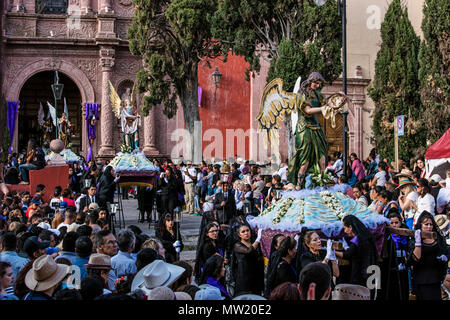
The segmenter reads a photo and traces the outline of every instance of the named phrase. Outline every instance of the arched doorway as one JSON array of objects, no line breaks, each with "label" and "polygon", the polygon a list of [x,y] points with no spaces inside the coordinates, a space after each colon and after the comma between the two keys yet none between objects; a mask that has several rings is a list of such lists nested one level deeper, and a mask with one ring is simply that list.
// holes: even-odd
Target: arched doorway
[{"label": "arched doorway", "polygon": [[[38,123],[38,113],[41,103],[43,107],[46,120],[49,112],[47,101],[54,106],[55,102],[51,86],[54,81],[54,71],[44,71],[31,76],[24,84],[19,94],[20,107],[18,117],[18,138],[19,152],[26,148],[28,139],[35,138],[42,146],[43,140],[43,130]],[[58,101],[57,110],[57,117],[60,118],[64,108],[64,98],[66,98],[69,114],[69,120],[72,125],[71,143],[73,152],[78,153],[82,147],[82,99],[80,91],[74,81],[63,73],[59,72],[59,83],[64,84],[62,100]]]},{"label": "arched doorway", "polygon": [[[332,126],[330,120],[325,120],[322,114],[317,114],[317,119],[321,126],[326,136],[327,141],[328,145],[328,155],[332,158],[333,153],[337,151],[343,153],[343,116],[339,112],[336,116],[336,125],[334,129]],[[348,146],[348,140],[347,143]]]}]

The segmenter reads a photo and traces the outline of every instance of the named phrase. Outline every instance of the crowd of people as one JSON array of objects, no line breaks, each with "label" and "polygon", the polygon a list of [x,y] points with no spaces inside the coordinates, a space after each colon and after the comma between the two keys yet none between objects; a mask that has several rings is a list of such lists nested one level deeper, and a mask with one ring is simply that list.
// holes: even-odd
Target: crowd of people
[{"label": "crowd of people", "polygon": [[[110,210],[120,178],[108,164],[94,161],[71,164],[67,189],[57,187],[49,201],[44,200],[47,191],[44,185],[38,185],[33,196],[28,192],[3,192],[0,225],[0,297],[4,300],[106,300],[110,299],[189,300],[269,299],[274,300],[339,299],[441,299],[449,296],[450,278],[448,271],[450,170],[445,177],[433,175],[427,181],[423,159],[417,159],[412,170],[404,160],[397,172],[373,150],[366,161],[359,160],[356,154],[351,154],[345,173],[341,155],[336,152],[327,167],[342,192],[389,219],[393,227],[412,230],[412,237],[387,232],[381,254],[377,251],[374,236],[356,216],[348,215],[341,221],[344,231],[343,250],[335,250],[330,240],[324,248],[318,232],[305,229],[291,238],[279,233],[273,237],[269,256],[264,258],[261,248],[262,230],[251,230],[247,216],[256,216],[279,199],[282,191],[299,188],[288,182],[287,162],[280,165],[275,171],[261,164],[252,164],[237,157],[233,161],[213,164],[201,163],[197,168],[190,162],[175,164],[171,161],[152,160],[159,171],[155,187],[137,187],[139,222],[155,223],[155,237],[149,237],[135,224],[116,232]],[[176,216],[184,209],[185,214],[202,215],[195,265],[179,259],[184,246]],[[369,289],[367,268],[374,265],[381,267],[381,290]],[[12,155],[4,169],[17,168],[22,179],[26,179],[25,169]],[[434,231],[436,238],[421,236]],[[10,184],[6,173],[3,181]]]}]

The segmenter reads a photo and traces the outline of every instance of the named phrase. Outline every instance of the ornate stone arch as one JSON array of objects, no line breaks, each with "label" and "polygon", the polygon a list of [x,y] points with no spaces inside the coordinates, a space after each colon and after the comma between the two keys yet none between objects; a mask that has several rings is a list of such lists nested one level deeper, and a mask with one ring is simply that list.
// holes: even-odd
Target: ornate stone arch
[{"label": "ornate stone arch", "polygon": [[21,70],[17,70],[17,75],[13,80],[6,93],[7,100],[13,100],[18,101],[22,87],[28,79],[39,72],[56,70],[65,74],[75,82],[80,91],[82,99],[82,105],[86,102],[95,102],[95,94],[94,89],[88,78],[83,71],[71,63],[63,60],[61,61],[57,61],[50,59],[41,59],[24,66]]}]

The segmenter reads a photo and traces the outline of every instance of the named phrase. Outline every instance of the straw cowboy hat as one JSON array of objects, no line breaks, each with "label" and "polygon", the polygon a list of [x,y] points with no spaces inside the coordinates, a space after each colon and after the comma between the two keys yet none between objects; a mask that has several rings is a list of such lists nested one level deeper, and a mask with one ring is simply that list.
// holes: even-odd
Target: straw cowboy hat
[{"label": "straw cowboy hat", "polygon": [[33,291],[45,291],[53,287],[63,280],[70,272],[71,269],[70,266],[65,265],[56,263],[51,256],[47,255],[43,255],[38,258],[34,261],[33,265],[26,275],[25,279],[25,283],[28,288]]},{"label": "straw cowboy hat", "polygon": [[167,263],[162,260],[156,260],[149,264],[138,272],[135,277],[132,283],[131,290],[132,291],[139,289],[143,290],[147,294],[153,289],[157,287],[170,286],[174,282],[182,275],[185,270],[184,268],[171,264]]},{"label": "straw cowboy hat", "polygon": [[399,184],[397,188],[400,188],[406,185],[410,184],[415,185],[413,184],[415,183],[408,178],[409,177],[401,176],[399,180]]},{"label": "straw cowboy hat", "polygon": [[436,215],[434,218],[436,223],[438,226],[440,230],[445,230],[449,223],[449,221],[446,216],[447,215],[439,214],[441,215]]},{"label": "straw cowboy hat", "polygon": [[101,254],[95,253],[96,254],[91,254],[88,263],[84,265],[86,268],[97,269],[103,269],[107,270],[111,269],[111,257],[105,254]]},{"label": "straw cowboy hat", "polygon": [[396,174],[396,177],[405,177],[412,178],[412,171],[409,169],[405,168],[403,169],[402,169],[400,173]]},{"label": "straw cowboy hat", "polygon": [[332,300],[370,300],[370,292],[368,288],[363,286],[352,284],[340,284],[335,287],[335,289],[332,294]]}]

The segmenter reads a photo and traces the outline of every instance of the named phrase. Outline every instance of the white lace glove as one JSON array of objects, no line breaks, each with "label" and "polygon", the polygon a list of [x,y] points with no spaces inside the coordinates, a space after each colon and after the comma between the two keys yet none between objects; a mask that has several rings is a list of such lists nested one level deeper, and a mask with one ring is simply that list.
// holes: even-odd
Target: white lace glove
[{"label": "white lace glove", "polygon": [[332,240],[330,239],[327,240],[326,250],[326,254],[325,259],[331,260],[330,259],[330,258],[332,254]]},{"label": "white lace glove", "polygon": [[294,236],[294,240],[298,243],[299,238],[299,234],[297,234]]},{"label": "white lace glove", "polygon": [[260,243],[259,242],[261,241],[262,233],[262,229],[260,228],[259,230],[258,228],[257,237],[255,241],[256,242]]},{"label": "white lace glove", "polygon": [[414,235],[415,239],[415,246],[417,247],[421,247],[422,242],[421,239],[421,230],[419,229],[417,230],[416,230]]},{"label": "white lace glove", "polygon": [[342,240],[343,242],[343,246],[344,250],[348,250],[349,248],[349,246],[346,241],[344,237]]},{"label": "white lace glove", "polygon": [[448,259],[446,255],[441,255],[437,257],[437,259],[444,262],[448,262]]},{"label": "white lace glove", "polygon": [[120,177],[119,175],[118,178],[117,176],[114,180],[114,183],[117,183],[119,181]]},{"label": "white lace glove", "polygon": [[173,247],[175,247],[176,252],[179,253],[181,252],[181,244],[180,240],[178,240],[173,243]]}]

